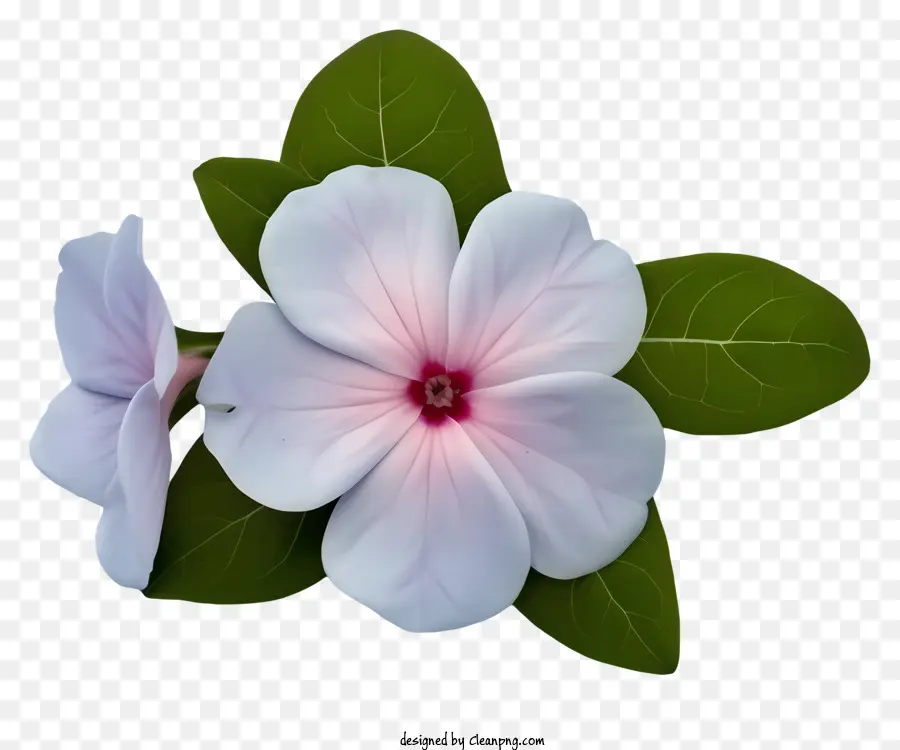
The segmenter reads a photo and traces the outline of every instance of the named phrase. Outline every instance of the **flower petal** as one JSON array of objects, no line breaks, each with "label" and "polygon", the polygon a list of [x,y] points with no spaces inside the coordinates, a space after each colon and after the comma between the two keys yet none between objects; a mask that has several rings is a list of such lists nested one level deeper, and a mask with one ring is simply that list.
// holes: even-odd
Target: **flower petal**
[{"label": "flower petal", "polygon": [[271,303],[252,303],[241,308],[230,322],[198,388],[198,401],[206,407],[205,443],[238,488],[259,503],[281,510],[305,510],[324,505],[353,486],[392,448],[418,417],[421,409],[405,394],[409,381],[381,371],[320,346],[298,332]]},{"label": "flower petal", "polygon": [[657,416],[636,390],[614,378],[592,373],[564,373],[540,376],[468,393],[472,417],[461,425],[506,486],[527,523],[532,551],[531,565],[546,576],[563,579],[574,578],[596,570],[615,560],[638,536],[647,518],[647,503],[661,481],[665,450],[664,434]]},{"label": "flower petal", "polygon": [[260,244],[260,264],[276,304],[297,329],[320,344],[388,372],[411,378],[417,378],[426,359],[442,359],[446,346],[446,295],[452,267],[460,248],[451,200],[443,186],[428,176],[400,168],[351,166],[327,176],[320,184],[290,193],[267,222]]},{"label": "flower petal", "polygon": [[121,424],[129,404],[129,400],[95,393],[71,384],[54,398],[38,425],[30,443],[31,458],[36,467],[52,481],[73,493],[98,504],[103,505],[117,469],[117,444]]},{"label": "flower petal", "polygon": [[158,546],[164,514],[172,459],[167,420],[152,380],[141,387],[130,404],[124,418],[118,444],[118,473],[125,505],[130,522],[130,547],[149,575]]},{"label": "flower petal", "polygon": [[108,310],[116,325],[123,341],[130,344],[129,351],[137,360],[149,356],[157,392],[161,399],[176,369],[178,354],[174,326],[160,288],[144,262],[142,251],[142,219],[130,214],[124,221],[113,242],[104,279],[104,293]]},{"label": "flower petal", "polygon": [[159,335],[157,342],[154,360],[154,383],[158,396],[162,399],[177,370],[179,359],[178,345],[174,326],[167,308],[165,314],[165,320],[161,323]]},{"label": "flower petal", "polygon": [[[178,352],[173,355],[174,329],[159,288],[142,259],[140,238],[141,224],[137,217],[129,215],[116,235],[99,233],[67,243],[60,252],[61,273],[58,280],[55,313],[57,334],[64,362],[74,382],[81,387],[100,393],[129,398],[145,383],[156,376],[163,393],[175,367]],[[167,353],[158,357],[161,342]]]},{"label": "flower petal", "polygon": [[623,250],[608,242],[594,240],[585,214],[571,201],[529,193],[509,193],[488,204],[475,218],[461,251],[450,282],[448,368],[473,371],[476,387],[486,387],[548,372],[589,371],[613,375],[631,358],[642,334],[646,313],[646,302],[640,277],[632,260]]},{"label": "flower petal", "polygon": [[325,572],[338,588],[400,627],[419,632],[458,628],[492,617],[515,601],[529,570],[529,543],[523,520],[503,485],[454,420],[448,420],[437,429],[418,422],[371,473],[340,499],[330,519],[323,540],[322,554]]},{"label": "flower petal", "polygon": [[112,580],[122,586],[138,589],[143,589],[147,585],[152,568],[152,558],[149,565],[133,544],[133,522],[124,503],[119,497],[119,501],[105,508],[98,523],[95,539],[97,555],[103,569]]}]

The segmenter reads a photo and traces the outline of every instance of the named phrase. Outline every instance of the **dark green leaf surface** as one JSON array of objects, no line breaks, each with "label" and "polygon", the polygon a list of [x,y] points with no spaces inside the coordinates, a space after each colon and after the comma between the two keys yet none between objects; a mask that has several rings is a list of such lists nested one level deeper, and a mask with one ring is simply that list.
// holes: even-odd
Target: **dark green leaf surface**
[{"label": "dark green leaf surface", "polygon": [[273,510],[258,504],[235,488],[217,462],[205,447],[201,436],[190,450],[173,478],[169,490],[160,544],[150,581],[143,593],[150,598],[173,599],[222,604],[255,602],[279,599],[307,588],[324,577],[321,559],[321,540],[334,503],[306,513],[292,513]]},{"label": "dark green leaf surface", "polygon": [[836,296],[792,270],[761,258],[732,254],[703,254],[640,264],[639,269],[644,283],[648,310],[646,330],[636,354],[617,377],[640,391],[652,406],[665,427],[696,434],[734,434],[766,429],[790,423],[845,397],[862,383],[869,371],[869,356],[864,334],[851,312]]},{"label": "dark green leaf surface", "polygon": [[202,356],[207,358],[211,357],[223,337],[224,332],[217,332],[195,331],[176,327],[176,337],[178,345],[179,354],[186,355]]},{"label": "dark green leaf surface", "polygon": [[314,184],[311,179],[279,162],[256,159],[219,157],[205,162],[195,169],[193,175],[204,206],[221,240],[249,274],[264,290],[268,290],[260,268],[258,254],[259,242],[267,220],[289,192]]},{"label": "dark green leaf surface", "polygon": [[426,39],[407,31],[388,31],[365,38],[332,61],[310,82],[296,105],[284,143],[281,161],[314,181],[351,164],[404,167],[427,174],[443,183],[453,199],[461,240],[479,209],[509,189],[488,108],[468,74],[452,56]]},{"label": "dark green leaf surface", "polygon": [[590,658],[616,666],[649,673],[668,674],[677,668],[680,649],[680,625],[673,573],[664,531],[654,501],[650,500],[648,520],[642,532],[627,550],[614,562],[598,571],[573,580],[552,579],[532,570],[515,605],[533,624],[568,647]]}]

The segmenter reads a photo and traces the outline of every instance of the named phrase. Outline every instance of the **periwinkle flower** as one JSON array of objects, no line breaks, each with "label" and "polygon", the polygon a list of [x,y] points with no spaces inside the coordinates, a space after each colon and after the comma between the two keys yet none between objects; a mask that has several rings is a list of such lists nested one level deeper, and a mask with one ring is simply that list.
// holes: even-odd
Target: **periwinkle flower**
[{"label": "periwinkle flower", "polygon": [[207,406],[205,442],[237,487],[261,504],[284,510],[309,510],[339,497],[321,547],[326,574],[340,589],[404,629],[428,632],[460,627],[491,617],[515,601],[531,566],[550,577],[574,579],[614,561],[639,534],[647,518],[647,503],[661,480],[665,440],[659,420],[638,392],[612,377],[634,354],[645,324],[646,304],[640,276],[629,255],[608,241],[594,241],[585,214],[570,201],[535,194],[511,193],[494,200],[478,214],[461,249],[451,199],[440,182],[407,169],[352,166],[327,176],[320,184],[290,193],[267,222],[260,246],[260,264],[276,305],[256,302],[241,309],[231,321],[201,383],[197,399]]},{"label": "periwinkle flower", "polygon": [[31,440],[31,458],[39,470],[60,486],[103,507],[96,535],[97,554],[106,573],[120,585],[141,589],[147,585],[159,542],[171,465],[168,417],[183,386],[203,373],[209,360],[195,356],[179,356],[174,326],[159,288],[142,257],[142,219],[128,215],[116,234],[97,233],[66,243],[59,255],[61,268],[54,311],[57,335],[64,363],[73,382],[51,401]]}]

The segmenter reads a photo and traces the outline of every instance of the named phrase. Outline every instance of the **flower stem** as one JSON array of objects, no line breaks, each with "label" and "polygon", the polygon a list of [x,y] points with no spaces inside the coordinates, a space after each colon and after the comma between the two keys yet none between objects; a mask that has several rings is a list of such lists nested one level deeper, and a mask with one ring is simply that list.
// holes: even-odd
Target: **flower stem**
[{"label": "flower stem", "polygon": [[200,379],[208,361],[213,355],[223,336],[223,332],[205,332],[193,331],[175,327],[179,353],[179,365],[164,399],[163,408],[169,412],[168,420],[170,430],[184,416],[197,405],[196,394]]}]

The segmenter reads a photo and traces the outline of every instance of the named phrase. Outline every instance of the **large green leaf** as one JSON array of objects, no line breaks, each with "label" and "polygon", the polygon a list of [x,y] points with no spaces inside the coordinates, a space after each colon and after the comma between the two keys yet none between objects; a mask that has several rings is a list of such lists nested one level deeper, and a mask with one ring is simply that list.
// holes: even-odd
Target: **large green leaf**
[{"label": "large green leaf", "polygon": [[334,503],[312,511],[294,513],[273,510],[258,504],[235,488],[204,444],[201,436],[190,450],[173,478],[169,490],[160,544],[149,583],[143,593],[150,598],[173,599],[222,604],[254,602],[278,599],[305,589],[325,577],[321,560],[321,540]]},{"label": "large green leaf", "polygon": [[573,580],[552,579],[532,570],[514,605],[536,626],[565,645],[590,658],[624,668],[658,674],[669,674],[677,668],[680,648],[680,626],[674,578],[664,531],[654,501],[650,500],[648,521],[639,536],[617,560],[598,571]]},{"label": "large green leaf", "polygon": [[249,274],[264,290],[268,291],[260,266],[258,255],[259,242],[267,220],[289,192],[314,184],[311,179],[279,162],[258,159],[219,157],[205,162],[195,169],[193,176],[205,208],[219,236],[228,249]]},{"label": "large green leaf", "polygon": [[285,138],[281,161],[290,167],[301,171],[308,179],[319,181],[331,172],[353,164],[375,166],[396,165],[424,173],[443,182],[453,200],[461,240],[481,207],[509,190],[496,137],[485,102],[467,73],[453,57],[431,42],[411,32],[398,30],[376,34],[358,42],[326,66],[309,84],[298,101]]},{"label": "large green leaf", "polygon": [[665,427],[696,434],[737,434],[776,427],[797,420],[846,396],[861,384],[869,371],[869,356],[864,334],[851,312],[837,297],[808,279],[776,263],[752,256],[728,254],[701,254],[646,263],[639,266],[647,298],[647,327],[636,354],[617,376],[641,392],[654,409]]}]

